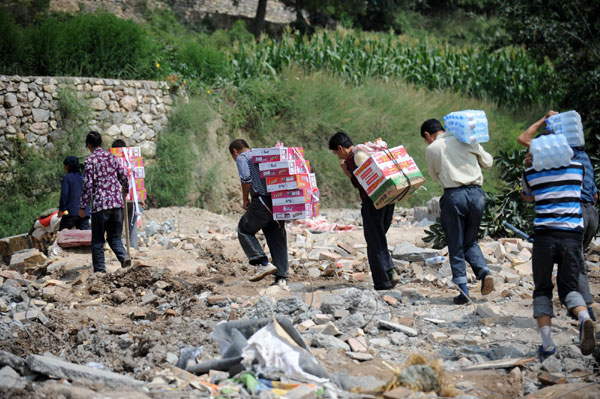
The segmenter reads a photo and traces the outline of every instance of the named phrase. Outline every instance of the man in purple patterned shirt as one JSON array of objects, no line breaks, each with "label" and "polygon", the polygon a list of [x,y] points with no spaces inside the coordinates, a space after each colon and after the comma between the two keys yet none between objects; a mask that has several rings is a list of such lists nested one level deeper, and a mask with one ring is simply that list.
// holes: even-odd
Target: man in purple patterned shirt
[{"label": "man in purple patterned shirt", "polygon": [[104,254],[105,235],[110,247],[123,267],[130,266],[131,261],[125,250],[121,239],[123,224],[123,198],[122,194],[128,191],[128,181],[125,171],[118,162],[115,156],[101,148],[102,142],[101,134],[92,130],[86,137],[86,147],[93,154],[86,159],[84,173],[83,188],[81,197],[79,214],[85,214],[85,209],[93,195],[91,211],[92,233],[92,259],[94,272],[106,273]]}]

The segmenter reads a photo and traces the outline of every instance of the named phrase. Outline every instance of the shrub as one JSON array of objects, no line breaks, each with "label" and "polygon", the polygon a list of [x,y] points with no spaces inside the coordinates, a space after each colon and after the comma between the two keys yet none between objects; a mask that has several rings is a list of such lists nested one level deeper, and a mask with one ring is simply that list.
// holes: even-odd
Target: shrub
[{"label": "shrub", "polygon": [[204,82],[210,82],[214,81],[218,78],[227,78],[230,74],[230,69],[226,55],[213,47],[203,45],[196,42],[187,42],[179,49],[175,55],[173,69],[178,73],[188,78],[197,79]]}]

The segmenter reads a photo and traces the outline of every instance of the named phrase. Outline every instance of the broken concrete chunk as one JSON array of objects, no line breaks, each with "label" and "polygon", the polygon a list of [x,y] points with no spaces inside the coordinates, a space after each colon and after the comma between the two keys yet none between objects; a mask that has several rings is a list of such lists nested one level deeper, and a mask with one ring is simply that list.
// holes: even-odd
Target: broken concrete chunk
[{"label": "broken concrete chunk", "polygon": [[396,259],[403,260],[411,262],[420,261],[425,261],[425,259],[431,258],[439,255],[439,252],[436,250],[416,247],[416,246],[407,242],[396,245],[391,256]]},{"label": "broken concrete chunk", "polygon": [[0,371],[0,389],[17,389],[24,388],[26,381],[25,379],[21,377],[18,373],[9,366],[4,366]]},{"label": "broken concrete chunk", "polygon": [[352,359],[355,360],[362,362],[363,361],[368,361],[373,360],[374,357],[371,354],[362,352],[346,352],[346,355]]},{"label": "broken concrete chunk", "polygon": [[144,382],[112,372],[93,368],[72,363],[67,362],[57,358],[35,355],[29,355],[27,358],[27,364],[31,370],[41,374],[72,380],[84,380],[102,383],[108,386],[112,387],[128,385],[143,385]]},{"label": "broken concrete chunk", "polygon": [[395,331],[403,332],[405,334],[409,336],[414,337],[418,335],[418,333],[415,329],[405,326],[401,324],[395,323],[389,321],[383,320],[379,320],[379,325],[383,328]]},{"label": "broken concrete chunk", "polygon": [[335,337],[331,335],[317,334],[311,339],[311,346],[318,348],[321,348],[338,350],[340,349],[346,352],[350,351],[350,347],[346,343]]},{"label": "broken concrete chunk", "polygon": [[315,399],[317,396],[317,391],[318,387],[313,385],[302,384],[286,393],[282,398],[291,399]]}]

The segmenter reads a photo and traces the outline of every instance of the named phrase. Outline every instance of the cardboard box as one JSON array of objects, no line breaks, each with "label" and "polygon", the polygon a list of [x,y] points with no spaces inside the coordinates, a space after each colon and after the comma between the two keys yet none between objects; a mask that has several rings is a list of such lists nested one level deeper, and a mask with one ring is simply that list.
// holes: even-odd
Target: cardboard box
[{"label": "cardboard box", "polygon": [[273,162],[285,161],[290,160],[297,160],[303,157],[304,151],[302,147],[276,147],[272,148],[256,148],[251,151],[252,159],[254,163]]},{"label": "cardboard box", "polygon": [[273,216],[274,220],[291,220],[306,219],[318,216],[319,214],[319,206],[318,202],[313,204],[304,204],[304,210],[299,210],[283,211],[281,207],[276,208],[275,205],[273,211]]},{"label": "cardboard box", "polygon": [[261,177],[271,177],[293,175],[302,174],[306,174],[310,173],[310,165],[309,161],[302,162],[301,160],[294,160],[290,161],[284,161],[274,162],[258,163]]},{"label": "cardboard box", "polygon": [[403,146],[398,146],[384,152],[378,152],[372,155],[358,168],[353,172],[357,179],[366,192],[373,201],[376,208],[379,209],[387,205],[403,199],[414,191],[423,184],[425,180],[421,172],[415,162],[407,153]]},{"label": "cardboard box", "polygon": [[316,188],[312,191],[309,188],[305,189],[299,189],[271,192],[272,201],[273,205],[287,205],[307,203],[318,202],[319,194]]},{"label": "cardboard box", "polygon": [[270,177],[266,178],[267,191],[273,193],[271,192],[286,190],[291,190],[303,188],[316,187],[316,179],[314,174],[299,174],[295,175],[290,175],[284,176]]},{"label": "cardboard box", "polygon": [[[146,201],[146,192],[144,180],[145,176],[145,171],[140,147],[118,147],[116,148],[110,148],[110,152],[116,157],[120,164],[126,171],[130,185],[129,192],[126,198],[127,201],[133,201],[133,186],[135,186],[137,195],[138,201]],[[127,154],[129,160],[128,164],[125,154]]]},{"label": "cardboard box", "polygon": [[142,156],[140,147],[118,147],[114,148],[111,148],[110,151],[113,154],[118,158],[125,158],[125,153],[127,154],[129,158],[141,158]]}]

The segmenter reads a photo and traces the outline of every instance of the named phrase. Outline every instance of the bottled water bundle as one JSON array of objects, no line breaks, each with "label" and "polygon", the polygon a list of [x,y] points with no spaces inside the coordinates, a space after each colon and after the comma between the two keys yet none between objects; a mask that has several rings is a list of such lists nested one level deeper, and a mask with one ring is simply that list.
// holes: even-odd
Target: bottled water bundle
[{"label": "bottled water bundle", "polygon": [[446,130],[452,134],[464,143],[471,143],[475,141],[480,143],[489,141],[488,126],[488,122],[486,116],[485,111],[481,110],[465,110],[461,111],[452,112],[444,117],[443,119]]},{"label": "bottled water bundle", "polygon": [[572,110],[570,111],[550,116],[546,121],[546,129],[555,133],[566,136],[568,144],[573,147],[578,146],[584,146],[584,136],[582,123],[580,115],[576,111]]},{"label": "bottled water bundle", "polygon": [[567,166],[570,164],[573,155],[573,151],[569,145],[565,136],[558,134],[548,134],[532,140],[530,147],[530,152],[532,156],[532,161],[534,169],[538,171]]}]

